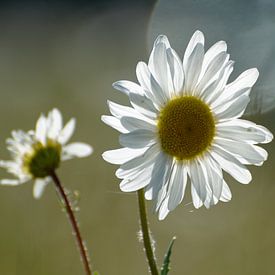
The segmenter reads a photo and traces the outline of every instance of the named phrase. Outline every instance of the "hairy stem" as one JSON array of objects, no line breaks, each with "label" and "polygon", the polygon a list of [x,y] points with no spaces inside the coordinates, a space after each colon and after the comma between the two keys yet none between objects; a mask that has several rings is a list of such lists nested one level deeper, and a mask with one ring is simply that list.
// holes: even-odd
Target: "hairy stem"
[{"label": "hairy stem", "polygon": [[152,275],[159,275],[158,271],[152,246],[149,230],[147,218],[145,202],[144,194],[144,190],[142,189],[137,191],[138,195],[139,210],[141,227],[144,246],[148,262],[150,269]]},{"label": "hairy stem", "polygon": [[80,256],[83,263],[86,275],[90,275],[92,274],[90,265],[89,260],[89,258],[87,250],[83,242],[78,225],[75,215],[65,191],[61,184],[61,183],[58,177],[54,171],[50,174],[55,184],[56,188],[60,195],[64,203],[66,209],[67,215],[71,224],[73,231],[73,235],[75,236],[78,248],[79,248]]}]

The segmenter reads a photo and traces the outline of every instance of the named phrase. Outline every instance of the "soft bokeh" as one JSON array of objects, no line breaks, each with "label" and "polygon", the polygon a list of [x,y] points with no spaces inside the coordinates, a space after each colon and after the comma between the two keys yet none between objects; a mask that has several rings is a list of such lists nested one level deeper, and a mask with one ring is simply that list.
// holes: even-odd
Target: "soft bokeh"
[{"label": "soft bokeh", "polygon": [[[158,18],[164,1],[158,2],[151,18],[154,1],[107,1],[62,1],[57,4],[53,1],[8,1],[0,6],[0,88],[1,94],[0,107],[0,145],[1,160],[10,158],[4,144],[12,129],[32,129],[40,113],[58,107],[62,112],[66,121],[73,116],[77,118],[77,128],[72,141],[80,140],[91,144],[96,151],[90,158],[64,162],[58,172],[63,183],[70,190],[79,190],[80,196],[78,216],[83,236],[90,251],[93,269],[99,270],[102,275],[135,275],[148,274],[142,244],[137,241],[139,227],[136,195],[120,192],[117,179],[114,174],[116,167],[104,162],[101,157],[103,151],[118,147],[118,133],[102,123],[99,116],[108,113],[106,99],[127,104],[126,98],[111,87],[112,82],[122,79],[136,80],[135,67],[139,60],[148,61],[147,45],[151,45],[158,29],[154,33],[152,26],[160,26],[157,22],[165,22],[165,18]],[[157,243],[156,250],[159,264],[171,238],[176,234],[177,238],[173,252],[171,274],[196,274],[227,275],[240,274],[244,275],[273,274],[275,253],[275,221],[274,217],[275,201],[275,172],[273,167],[275,148],[273,143],[265,146],[269,153],[269,158],[263,167],[252,167],[253,181],[249,186],[240,185],[228,177],[227,179],[233,194],[232,202],[225,204],[221,203],[209,210],[194,210],[189,191],[183,203],[161,223],[151,210],[152,204],[148,203],[150,224]],[[53,185],[48,186],[42,198],[37,201],[32,198],[32,183],[16,187],[0,186],[0,213],[1,217],[0,236],[0,275],[58,275],[62,274],[73,275],[83,274],[69,223],[59,205]],[[225,32],[223,37],[210,36],[209,41],[228,38],[230,46],[229,50],[239,70],[252,65],[237,55],[238,41],[230,42],[230,35]],[[182,38],[187,42],[192,31],[180,26],[177,34],[167,27],[163,31],[177,47],[183,53],[177,42]],[[275,133],[274,110],[260,116],[256,111],[250,119],[266,126]],[[259,54],[266,55],[266,47],[258,47]],[[209,36],[207,23],[202,30]],[[6,177],[6,173],[1,170],[0,177]],[[175,22],[179,14],[174,13]],[[252,45],[260,42],[251,40]],[[189,23],[196,22],[196,16]],[[166,5],[166,15],[170,11]],[[264,75],[261,79],[271,79]],[[245,55],[243,46],[240,51]],[[253,66],[259,65],[254,61]]]}]

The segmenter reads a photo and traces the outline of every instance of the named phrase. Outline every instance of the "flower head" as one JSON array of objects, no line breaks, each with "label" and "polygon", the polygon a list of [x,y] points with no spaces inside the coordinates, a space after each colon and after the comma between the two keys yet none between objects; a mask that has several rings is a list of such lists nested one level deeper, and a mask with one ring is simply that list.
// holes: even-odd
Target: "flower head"
[{"label": "flower head", "polygon": [[110,163],[122,165],[116,172],[116,176],[121,179],[120,187],[122,191],[129,192],[145,188],[145,198],[156,201],[155,209],[159,212],[159,218],[164,219],[168,213],[176,207],[183,199],[188,179],[191,183],[191,193],[194,206],[198,208],[204,205],[208,208],[220,201],[229,201],[231,197],[231,192],[223,177],[223,171],[227,172],[238,181],[245,184],[249,183],[252,177],[249,170],[244,166],[249,164],[260,165],[267,159],[267,152],[256,144],[270,142],[274,136],[264,127],[240,118],[243,114],[249,101],[249,94],[251,89],[258,77],[258,70],[254,68],[244,72],[235,80],[227,85],[229,77],[232,72],[234,62],[230,60],[227,51],[227,46],[224,41],[220,41],[204,52],[204,35],[199,31],[195,31],[188,45],[182,62],[175,51],[171,47],[166,36],[160,35],[156,40],[149,59],[149,63],[139,62],[136,71],[139,84],[128,81],[118,81],[112,85],[128,96],[132,107],[121,105],[108,101],[110,111],[113,116],[103,116],[102,121],[121,132],[119,140],[123,148],[105,152],[102,157]]},{"label": "flower head", "polygon": [[0,184],[9,185],[16,185],[24,183],[34,178],[35,182],[33,192],[35,198],[39,198],[42,194],[45,187],[50,180],[51,173],[59,167],[61,161],[70,159],[76,157],[84,157],[89,156],[92,152],[92,147],[86,144],[77,142],[75,143],[66,144],[73,134],[75,127],[75,120],[73,117],[63,128],[62,123],[62,117],[60,111],[56,109],[52,109],[46,118],[42,113],[36,124],[36,129],[26,132],[20,130],[16,131],[12,131],[12,138],[7,139],[8,150],[10,150],[13,161],[0,161],[0,167],[6,168],[8,172],[14,175],[17,179],[4,179],[0,180]]}]

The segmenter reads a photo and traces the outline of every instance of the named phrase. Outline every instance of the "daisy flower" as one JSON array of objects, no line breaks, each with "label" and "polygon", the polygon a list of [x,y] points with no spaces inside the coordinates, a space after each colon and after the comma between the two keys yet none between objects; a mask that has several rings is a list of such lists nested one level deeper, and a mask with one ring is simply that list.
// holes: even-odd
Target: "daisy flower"
[{"label": "daisy flower", "polygon": [[231,83],[227,83],[233,68],[234,62],[229,59],[226,42],[222,41],[217,42],[205,52],[204,47],[204,34],[197,30],[193,35],[187,47],[182,61],[171,47],[166,36],[161,35],[156,39],[148,64],[141,62],[137,63],[136,73],[139,84],[124,80],[116,82],[113,86],[128,96],[132,107],[123,106],[110,101],[108,103],[112,116],[102,116],[102,121],[122,133],[119,138],[122,148],[104,152],[102,158],[111,163],[121,165],[115,175],[121,180],[120,189],[125,192],[135,191],[144,188],[146,200],[156,200],[155,209],[159,214],[159,219],[164,219],[176,206],[182,202],[188,181],[190,181],[192,199],[195,209],[203,205],[207,208],[221,201],[229,201],[232,195],[223,175],[223,170],[241,183],[248,184],[252,178],[250,173],[245,164],[261,165],[267,158],[267,152],[256,144],[270,142],[274,136],[264,127],[240,118],[243,114],[249,101],[250,90],[258,78],[258,70],[254,68],[247,70]]},{"label": "daisy flower", "polygon": [[16,177],[15,179],[4,179],[0,180],[0,184],[7,185],[18,185],[33,179],[34,183],[33,194],[35,198],[40,198],[46,185],[51,181],[51,175],[59,166],[61,161],[70,159],[76,157],[84,157],[89,156],[92,152],[92,147],[86,144],[77,142],[68,144],[66,144],[73,134],[75,127],[75,120],[73,117],[63,128],[62,123],[62,117],[60,112],[57,108],[49,112],[47,118],[43,113],[38,119],[35,130],[25,132],[21,130],[12,131],[12,137],[7,139],[7,147],[11,154],[12,160],[8,161],[0,160],[0,167],[4,168]]}]

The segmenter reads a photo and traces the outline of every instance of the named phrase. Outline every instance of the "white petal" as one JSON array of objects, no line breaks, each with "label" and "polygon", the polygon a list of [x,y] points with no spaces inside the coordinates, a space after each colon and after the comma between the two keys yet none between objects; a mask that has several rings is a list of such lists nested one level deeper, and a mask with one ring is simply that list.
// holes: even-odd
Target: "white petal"
[{"label": "white petal", "polygon": [[232,139],[239,141],[245,141],[253,144],[254,143],[269,143],[273,138],[273,134],[266,128],[265,127],[246,120],[238,119],[234,119],[232,120],[224,121],[218,124],[217,125],[217,133],[223,137],[229,137]]},{"label": "white petal", "polygon": [[47,126],[47,121],[44,115],[42,114],[39,118],[36,124],[36,128],[35,135],[36,139],[42,143],[43,144],[47,143],[46,142]]},{"label": "white petal", "polygon": [[170,160],[167,166],[167,173],[160,190],[159,190],[156,202],[155,211],[159,211],[163,204],[166,204],[167,211],[168,209],[168,205],[169,193],[168,191],[170,186],[172,182],[171,180],[172,174],[174,170],[175,163],[176,163],[174,159],[170,157],[168,159]]},{"label": "white petal", "polygon": [[179,94],[182,91],[184,82],[184,75],[183,70],[182,63],[176,52],[171,48],[170,48],[168,49],[167,50],[167,59],[170,71],[172,82],[173,80],[173,91],[170,91],[170,93],[172,92],[173,93],[169,96],[175,96]]},{"label": "white petal", "polygon": [[118,90],[122,92],[127,95],[129,95],[129,93],[133,93],[141,95],[144,95],[144,91],[142,87],[133,82],[125,80],[121,80],[114,83],[113,82],[113,87]]},{"label": "white petal", "polygon": [[191,93],[193,89],[196,85],[201,71],[201,67],[204,55],[204,47],[201,43],[197,44],[193,51],[189,57],[186,62],[186,67],[184,67],[185,79],[185,85],[184,89],[186,93]]},{"label": "white petal", "polygon": [[226,93],[230,94],[229,95],[234,93],[239,90],[246,88],[250,88],[254,85],[258,78],[259,74],[258,70],[256,68],[252,68],[245,71],[234,81],[226,86]]},{"label": "white petal", "polygon": [[166,49],[170,48],[171,47],[168,39],[167,36],[163,35],[159,35],[154,42],[153,48],[150,54],[148,65],[148,66],[152,72],[153,70],[154,72],[154,56],[155,54],[154,55],[155,50],[159,43],[160,44],[164,44]]},{"label": "white petal", "polygon": [[211,154],[216,161],[221,165],[222,169],[228,173],[238,181],[243,184],[247,184],[251,181],[252,177],[251,174],[247,168],[234,156],[222,149],[214,145],[213,146],[213,150]]},{"label": "white petal", "polygon": [[101,118],[102,121],[106,124],[122,133],[127,133],[130,132],[126,129],[125,128],[121,123],[120,119],[112,116],[102,115]]},{"label": "white petal", "polygon": [[233,61],[229,61],[223,68],[220,72],[218,77],[216,81],[208,83],[210,85],[206,85],[206,87],[202,89],[201,95],[202,99],[204,99],[209,105],[210,103],[214,104],[219,97],[224,95],[224,89],[227,82],[233,70],[234,63]]},{"label": "white petal", "polygon": [[159,35],[154,42],[154,47],[158,46],[157,45],[157,44],[162,43],[164,43],[167,49],[168,47],[169,49],[170,45],[169,41],[166,35]]},{"label": "white petal", "polygon": [[154,124],[149,123],[149,122],[132,117],[126,117],[126,116],[121,118],[121,122],[120,120],[122,126],[129,131],[137,130],[140,129],[144,129],[149,130],[155,132],[156,130],[156,125]]},{"label": "white petal", "polygon": [[78,142],[74,142],[76,143],[71,143],[62,148],[62,158],[63,160],[68,159],[75,157],[79,157],[80,158],[90,156],[88,155],[92,154],[93,150],[91,146],[87,144]]},{"label": "white petal", "polygon": [[230,201],[232,197],[232,194],[229,187],[225,181],[223,181],[223,185],[222,192],[220,199],[221,201],[226,202]]},{"label": "white petal", "polygon": [[258,131],[254,128],[248,128],[250,127],[245,128],[235,125],[226,126],[221,124],[220,124],[216,126],[217,132],[217,136],[221,137],[222,138],[227,138],[238,141],[244,141],[251,144],[260,143],[265,143],[266,139],[266,136],[261,133],[263,132]]},{"label": "white petal", "polygon": [[173,176],[170,189],[168,192],[171,194],[169,194],[168,207],[169,211],[173,210],[180,204],[183,199],[185,191],[187,180],[187,170],[184,166],[179,163],[175,165],[174,170]]},{"label": "white petal", "polygon": [[141,155],[128,161],[121,165],[121,166],[116,172],[116,176],[119,178],[130,178],[137,174],[143,169],[145,169],[155,162],[155,161],[157,157],[160,153],[159,147],[157,144],[152,146],[146,151]]},{"label": "white petal", "polygon": [[16,167],[18,167],[18,163],[17,163],[13,161],[8,161],[0,160],[0,167],[8,169]]},{"label": "white petal", "polygon": [[191,190],[192,200],[193,204],[196,209],[200,208],[203,204],[202,200],[201,199],[197,193],[196,189],[192,183],[191,185]]},{"label": "white petal", "polygon": [[29,132],[27,133],[21,130],[13,130],[12,132],[12,136],[15,142],[16,141],[17,143],[21,143],[23,145],[28,145],[32,144],[33,140],[31,134]]},{"label": "white petal", "polygon": [[260,165],[267,159],[267,152],[263,149],[254,145],[248,144],[244,142],[239,142],[227,139],[221,138],[215,138],[215,143],[220,147],[228,151],[229,152],[242,157],[245,161],[245,162],[240,161],[245,164],[249,164]]},{"label": "white petal", "polygon": [[4,168],[8,171],[7,172],[14,174],[17,177],[21,178],[25,177],[25,173],[23,173],[22,168],[21,162],[13,161],[5,161],[1,160],[0,163],[0,167]]},{"label": "white petal", "polygon": [[62,128],[62,118],[61,114],[59,110],[55,108],[50,112],[49,113],[47,121],[47,135],[48,137],[53,139],[57,138]]},{"label": "white petal", "polygon": [[197,161],[200,166],[200,171],[197,173],[199,174],[201,179],[200,181],[202,186],[204,186],[206,194],[205,196],[205,200],[200,194],[202,193],[199,193],[200,191],[197,186],[193,184],[196,190],[196,192],[199,196],[206,208],[210,208],[210,206],[215,204],[215,201],[213,191],[212,182],[214,177],[213,172],[214,172],[211,168],[207,158],[204,158],[204,160],[202,162],[199,158]]},{"label": "white petal", "polygon": [[69,120],[69,121],[60,132],[60,133],[58,137],[58,141],[60,144],[64,144],[68,142],[69,138],[70,139],[74,132],[75,128],[76,120],[73,118]]},{"label": "white petal", "polygon": [[213,104],[212,105],[214,106],[223,105],[227,103],[229,101],[231,101],[239,97],[245,93],[249,94],[252,86],[254,85],[258,77],[259,73],[257,69],[253,68],[248,70],[244,72],[233,82],[227,85],[226,85],[224,90],[219,96],[216,100],[216,102],[215,103],[212,99]]},{"label": "white petal", "polygon": [[207,50],[205,54],[202,66],[202,73],[204,73],[212,60],[218,55],[223,52],[226,52],[227,50],[227,46],[225,41],[219,41],[216,43]]},{"label": "white petal", "polygon": [[164,92],[165,99],[168,100],[169,98],[169,91],[171,90],[172,86],[172,82],[170,78],[168,76],[168,65],[166,49],[166,44],[161,42],[160,42],[155,45],[155,46],[152,51],[151,56],[152,64],[150,61],[149,66],[149,68],[151,72]]},{"label": "white petal", "polygon": [[168,172],[168,174],[165,182],[163,182],[163,183],[160,190],[159,189],[158,195],[156,200],[155,209],[156,212],[159,211],[160,208],[164,201],[166,200],[167,204],[168,202],[168,185],[169,179],[171,175],[171,173],[173,169],[173,162]]},{"label": "white petal", "polygon": [[223,119],[227,119],[231,118],[231,119],[240,117],[241,116],[242,116],[250,100],[249,96],[246,94],[243,95],[235,99],[228,102],[222,106],[222,105],[216,106],[218,107],[213,110],[218,119],[222,120]]},{"label": "white petal", "polygon": [[151,119],[156,119],[159,112],[158,111],[155,107],[151,100],[147,97],[143,95],[136,94],[130,93],[129,96],[130,101],[132,106],[139,112],[145,116],[150,118]]},{"label": "white petal", "polygon": [[136,191],[144,187],[149,184],[151,178],[152,168],[153,170],[153,165],[150,166],[145,169],[141,170],[141,171],[133,176],[133,178],[125,178],[120,184],[120,189],[124,192],[129,192]]},{"label": "white petal", "polygon": [[159,214],[158,216],[159,220],[164,220],[169,213],[168,204],[168,198],[166,198],[162,203],[159,209]]},{"label": "white petal", "polygon": [[153,132],[149,130],[142,129],[138,129],[126,134],[121,134],[119,138],[119,141],[122,146],[132,148],[141,148],[143,147],[153,145],[151,144],[155,143],[156,134]]},{"label": "white petal", "polygon": [[162,89],[154,77],[149,70],[147,65],[143,62],[139,62],[137,65],[136,70],[136,74],[139,82],[144,89],[147,97],[149,98],[159,107],[164,105],[166,101],[166,98]]},{"label": "white petal", "polygon": [[[205,169],[201,163],[197,160],[194,160],[190,162],[189,169],[189,174],[192,185],[195,188],[196,192],[196,193],[200,199],[200,200],[203,204],[205,202],[207,193],[206,192],[206,188],[207,180],[205,174]],[[201,205],[199,204],[201,203],[197,204],[197,198],[195,203],[194,205],[196,208],[196,205]]]},{"label": "white petal", "polygon": [[120,165],[144,153],[147,149],[148,148],[136,149],[125,148],[122,148],[118,149],[107,151],[102,154],[103,159],[108,162],[114,164],[118,164]]},{"label": "white petal", "polygon": [[234,100],[238,100],[238,98],[243,97],[241,96],[245,95],[249,96],[251,91],[251,88],[245,88],[237,91],[233,94],[228,94],[225,89],[221,92],[220,96],[215,100],[213,100],[211,105],[213,109],[214,108],[226,105],[229,102],[233,102]]},{"label": "white petal", "polygon": [[193,35],[191,38],[185,51],[183,62],[184,71],[186,72],[186,68],[188,68],[187,62],[188,64],[188,59],[189,59],[194,50],[198,43],[204,45],[204,36],[202,32],[197,30]]},{"label": "white petal", "polygon": [[50,178],[46,178],[44,179],[36,179],[34,184],[33,191],[33,195],[35,199],[40,199],[46,186],[50,180],[48,179]]},{"label": "white petal", "polygon": [[30,133],[26,133],[22,131],[18,130],[19,131],[12,131],[12,138],[8,138],[6,141],[7,147],[8,150],[12,152],[13,155],[18,155],[22,156],[23,155],[27,152],[29,152],[32,150],[32,146],[33,142],[37,142],[34,139],[35,135],[33,132],[32,136]]},{"label": "white petal", "polygon": [[211,61],[206,68],[204,72],[201,72],[201,79],[200,79],[196,88],[196,91],[199,92],[208,85],[212,81],[216,79],[215,76],[220,72],[223,67],[223,65],[228,58],[228,56],[225,52],[221,52],[221,53],[215,56]]},{"label": "white petal", "polygon": [[140,117],[139,113],[134,109],[130,107],[121,105],[113,102],[111,101],[107,101],[110,111],[112,115],[118,118],[121,118],[123,116],[127,116]]},{"label": "white petal", "polygon": [[21,183],[19,179],[2,179],[1,181],[0,179],[0,184],[2,185],[6,185],[15,186],[21,184],[22,182]]},{"label": "white petal", "polygon": [[207,197],[204,203],[207,208],[215,204],[219,201],[221,195],[223,183],[223,177],[221,168],[219,164],[214,160],[213,159],[210,154],[207,153],[203,159],[202,161],[205,168],[206,185],[207,193]]},{"label": "white petal", "polygon": [[170,172],[172,164],[172,158],[167,156],[165,153],[161,152],[157,157],[155,161],[154,168],[153,168],[151,180],[149,184],[146,189],[145,196],[146,199],[149,200],[156,199],[158,196],[161,189],[165,184],[167,181],[170,174]]}]

